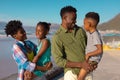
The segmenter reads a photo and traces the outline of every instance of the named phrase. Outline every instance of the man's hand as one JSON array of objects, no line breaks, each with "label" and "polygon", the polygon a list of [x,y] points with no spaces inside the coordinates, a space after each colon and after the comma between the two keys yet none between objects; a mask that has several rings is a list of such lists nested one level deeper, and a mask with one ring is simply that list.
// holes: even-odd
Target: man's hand
[{"label": "man's hand", "polygon": [[93,69],[93,68],[88,62],[84,61],[82,64],[82,68],[86,70],[88,72],[92,71]]},{"label": "man's hand", "polygon": [[33,73],[29,71],[25,71],[24,74],[24,79],[27,80],[32,80],[33,74]]}]

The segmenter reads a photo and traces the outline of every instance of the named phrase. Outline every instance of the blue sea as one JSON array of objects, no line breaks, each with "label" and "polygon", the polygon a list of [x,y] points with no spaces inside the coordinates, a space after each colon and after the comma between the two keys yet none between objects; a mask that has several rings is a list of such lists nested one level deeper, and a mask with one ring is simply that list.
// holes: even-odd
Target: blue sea
[{"label": "blue sea", "polygon": [[120,34],[114,33],[111,33],[103,35],[104,36],[120,36]]}]

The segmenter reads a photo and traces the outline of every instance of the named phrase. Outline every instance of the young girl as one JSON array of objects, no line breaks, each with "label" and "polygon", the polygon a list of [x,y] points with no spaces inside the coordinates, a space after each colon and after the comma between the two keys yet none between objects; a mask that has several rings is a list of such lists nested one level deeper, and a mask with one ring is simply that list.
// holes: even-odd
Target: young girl
[{"label": "young girl", "polygon": [[[45,36],[48,34],[50,27],[51,24],[44,22],[39,22],[36,27],[36,37],[37,37],[39,42],[38,45],[37,50],[37,54],[32,61],[33,62],[40,66],[45,66],[46,64],[46,63],[50,62],[51,64],[50,60],[51,61],[50,57],[51,55],[51,47],[50,40]],[[40,71],[36,71],[33,73],[37,76],[41,76],[45,73]]]}]

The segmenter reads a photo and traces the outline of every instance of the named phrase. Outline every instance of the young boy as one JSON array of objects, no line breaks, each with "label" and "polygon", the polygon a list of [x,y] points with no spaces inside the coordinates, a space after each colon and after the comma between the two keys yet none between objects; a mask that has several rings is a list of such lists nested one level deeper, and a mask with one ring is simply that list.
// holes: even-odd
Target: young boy
[{"label": "young boy", "polygon": [[[38,66],[34,63],[30,62],[30,58],[31,60],[36,54],[36,50],[37,48],[35,44],[34,45],[31,41],[25,40],[27,39],[25,30],[23,29],[22,24],[20,21],[14,20],[12,21],[10,21],[5,27],[5,32],[7,36],[9,35],[16,40],[15,44],[13,44],[13,50],[12,48],[13,52],[13,57],[16,62],[18,66],[18,76],[17,80],[28,80],[32,79],[33,76],[32,75],[32,72],[35,70],[46,71],[50,66],[50,64],[49,63],[44,66],[45,67],[39,66]],[[31,74],[27,75],[28,77],[29,75],[29,79],[25,79],[24,77],[24,73],[26,70],[30,72],[31,72]],[[32,57],[28,58],[28,55]]]},{"label": "young boy", "polygon": [[[99,22],[99,14],[94,12],[90,12],[85,15],[84,23],[84,27],[86,31],[87,36],[87,40],[86,55],[86,61],[88,61],[91,65],[98,64],[100,62],[102,55],[103,50],[102,46],[102,42],[99,32],[97,30],[97,25]],[[84,80],[85,76],[87,75],[87,71],[86,71],[83,69],[82,68],[79,74],[78,79],[79,80]]]}]

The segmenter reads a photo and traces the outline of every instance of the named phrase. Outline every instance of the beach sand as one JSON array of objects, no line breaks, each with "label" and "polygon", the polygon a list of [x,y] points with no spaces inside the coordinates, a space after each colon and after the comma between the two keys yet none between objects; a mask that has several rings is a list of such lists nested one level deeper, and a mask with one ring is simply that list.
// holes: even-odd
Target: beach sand
[{"label": "beach sand", "polygon": [[[120,50],[111,50],[107,51],[104,51],[103,57],[101,61],[98,66],[98,67],[94,72],[94,80],[120,80]],[[15,74],[12,75],[3,79],[0,79],[1,80],[16,80],[17,75]],[[57,78],[53,80],[63,80],[63,75],[62,77],[61,75],[59,79]]]},{"label": "beach sand", "polygon": [[94,80],[120,80],[120,50],[107,50],[109,51],[104,51],[103,57],[101,61],[98,66],[98,67],[94,73]]}]

